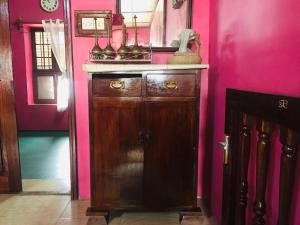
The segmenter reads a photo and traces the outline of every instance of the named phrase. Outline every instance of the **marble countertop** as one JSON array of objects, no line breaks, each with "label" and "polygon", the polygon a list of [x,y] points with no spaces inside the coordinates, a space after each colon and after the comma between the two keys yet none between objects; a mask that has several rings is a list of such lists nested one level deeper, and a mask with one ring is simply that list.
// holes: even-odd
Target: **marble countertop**
[{"label": "marble countertop", "polygon": [[200,70],[209,68],[209,64],[95,64],[92,63],[88,64],[83,64],[83,69],[85,72],[92,73],[114,72],[124,72],[128,71],[132,72],[137,71],[148,71],[169,70],[178,70],[195,69]]}]

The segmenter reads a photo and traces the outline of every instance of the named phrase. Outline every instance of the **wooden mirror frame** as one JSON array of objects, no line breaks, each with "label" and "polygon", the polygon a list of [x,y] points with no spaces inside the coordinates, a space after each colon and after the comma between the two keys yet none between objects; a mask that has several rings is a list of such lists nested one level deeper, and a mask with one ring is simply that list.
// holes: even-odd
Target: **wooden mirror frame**
[{"label": "wooden mirror frame", "polygon": [[[186,28],[189,29],[191,28],[192,22],[192,0],[186,0],[187,2],[187,15]],[[178,50],[178,48],[176,47],[170,47],[164,46],[162,47],[153,47],[151,48],[153,52],[174,52]],[[120,14],[121,12],[121,0],[116,0],[116,13]],[[149,50],[149,47],[145,47],[145,49]],[[166,2],[168,0],[164,0],[166,4]],[[164,23],[166,23],[166,20],[164,20]],[[165,27],[165,24],[164,25]]]}]

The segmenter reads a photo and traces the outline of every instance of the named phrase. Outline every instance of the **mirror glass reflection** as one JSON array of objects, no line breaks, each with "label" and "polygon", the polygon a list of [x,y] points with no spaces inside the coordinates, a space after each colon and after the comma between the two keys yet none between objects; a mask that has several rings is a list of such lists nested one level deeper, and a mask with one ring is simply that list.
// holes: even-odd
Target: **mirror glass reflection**
[{"label": "mirror glass reflection", "polygon": [[187,28],[187,19],[189,15],[188,10],[188,1],[183,1],[183,3],[180,7],[175,9],[173,6],[172,1],[162,0],[119,0],[119,6],[120,12],[124,17],[124,21],[126,25],[128,34],[128,39],[127,44],[131,46],[134,42],[134,25],[133,18],[135,14],[137,17],[137,23],[138,41],[140,45],[147,46],[151,45],[153,47],[172,47],[171,45],[172,41],[178,39],[178,36],[183,29]]}]

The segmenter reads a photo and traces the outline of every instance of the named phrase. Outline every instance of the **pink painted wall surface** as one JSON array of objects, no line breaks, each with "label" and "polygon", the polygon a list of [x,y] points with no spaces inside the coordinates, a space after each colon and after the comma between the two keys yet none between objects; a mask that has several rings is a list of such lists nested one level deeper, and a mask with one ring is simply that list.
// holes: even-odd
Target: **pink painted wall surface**
[{"label": "pink painted wall surface", "polygon": [[30,37],[27,29],[25,29],[21,32],[17,30],[15,23],[18,18],[21,18],[25,21],[40,21],[43,19],[57,19],[55,18],[63,19],[63,7],[62,0],[58,10],[52,13],[47,13],[41,9],[39,0],[31,0],[25,1],[13,0],[9,0],[10,21],[13,58],[13,72],[15,89],[16,101],[17,122],[19,130],[68,130],[68,112],[58,113],[55,105],[28,105],[28,98],[30,99],[31,91],[26,91],[31,88],[30,84],[31,74],[31,63],[30,61],[31,55],[25,51],[25,45],[30,45]]},{"label": "pink painted wall surface", "polygon": [[[88,55],[88,50],[91,49],[94,43],[92,38],[74,37],[74,10],[110,10],[115,11],[115,0],[100,1],[92,0],[87,0],[83,1],[79,0],[71,0],[72,23],[73,35],[73,49],[74,71],[75,87],[76,109],[77,134],[78,154],[78,165],[79,193],[81,199],[88,199],[90,195],[89,156],[89,142],[88,111],[88,76],[82,69],[82,64],[87,63]],[[196,10],[193,11],[193,28],[202,34],[201,38],[202,44],[202,55],[204,62],[208,63],[209,19],[208,21],[209,13],[209,0],[194,0],[194,5]],[[201,120],[200,137],[203,138],[203,129],[205,129],[201,122],[206,120],[205,117],[206,109],[205,111],[207,91],[207,73],[203,73],[201,86],[204,86],[202,88],[201,113]],[[164,64],[169,54],[165,54],[155,53],[153,57],[154,64]],[[202,169],[203,165],[199,162],[200,173],[198,194],[202,196]],[[199,149],[200,162],[203,156],[204,148],[202,140]],[[105,46],[106,40],[101,40],[100,45]]]},{"label": "pink painted wall surface", "polygon": [[[209,79],[210,97],[209,113],[211,116],[209,126],[213,128],[212,149],[212,165],[211,202],[213,213],[220,221],[221,215],[223,160],[223,152],[216,146],[217,141],[222,140],[224,131],[225,88],[234,88],[267,93],[280,94],[300,97],[300,22],[299,18],[300,0],[269,0],[261,1],[257,0],[249,1],[239,1],[211,0],[210,62],[211,66]],[[269,168],[267,195],[267,224],[273,225],[277,224],[278,208],[278,191],[280,155],[280,145],[278,142],[272,151]],[[300,225],[300,157],[298,157],[298,165],[293,200],[291,224]],[[250,222],[250,214],[253,203],[254,188],[253,171],[255,171],[255,157],[252,153],[250,163],[250,195],[248,213],[248,222]],[[278,131],[273,135],[278,138]]]}]

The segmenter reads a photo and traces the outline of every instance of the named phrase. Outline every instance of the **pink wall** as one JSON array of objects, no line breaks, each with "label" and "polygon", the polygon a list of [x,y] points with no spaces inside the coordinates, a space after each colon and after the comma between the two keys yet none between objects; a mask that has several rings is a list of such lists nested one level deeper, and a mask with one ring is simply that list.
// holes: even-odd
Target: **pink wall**
[{"label": "pink wall", "polygon": [[[82,64],[87,63],[88,54],[88,50],[92,48],[93,44],[93,39],[89,38],[74,37],[74,30],[73,31],[73,49],[74,71],[75,87],[76,109],[77,134],[78,154],[78,165],[79,187],[80,198],[85,199],[89,198],[90,194],[89,160],[89,138],[88,115],[88,93],[87,88],[88,84],[87,75],[82,69]],[[193,11],[193,28],[200,32],[202,34],[201,38],[202,44],[202,55],[204,62],[208,62],[208,38],[209,22],[208,18],[209,14],[209,0],[194,0],[194,8],[198,10]],[[72,21],[72,30],[74,27],[74,10],[105,10],[109,9],[115,11],[115,0],[100,1],[92,0],[80,1],[82,0],[71,0]],[[205,111],[207,91],[207,73],[204,72],[202,82],[202,95],[203,101],[201,100],[201,114],[202,115],[201,120],[205,121]],[[154,56],[154,63],[165,63],[168,56],[168,54],[160,54],[156,53]],[[199,162],[200,173],[199,180],[199,184],[202,184],[202,178],[201,174],[203,165]],[[203,149],[204,145],[201,140],[199,158],[203,157]],[[200,136],[202,139],[204,127],[201,122]],[[198,193],[202,196],[202,185],[199,185]],[[101,47],[105,46],[105,40],[100,42]]]},{"label": "pink wall", "polygon": [[[217,141],[223,140],[225,100],[225,88],[232,88],[269,93],[280,94],[300,97],[300,22],[299,18],[300,0],[269,0],[261,1],[257,0],[249,1],[239,1],[211,0],[211,6],[210,61],[211,67],[209,84],[210,92],[210,113],[209,124],[213,128],[212,139],[212,176],[211,191],[212,195],[211,202],[213,213],[220,221],[221,216],[223,159],[223,153],[216,145]],[[269,211],[267,217],[267,224],[275,225],[278,214],[278,193],[280,146],[278,142],[271,155],[268,180],[267,199],[270,203],[267,207]],[[294,225],[300,224],[300,156],[299,158],[296,178],[295,193],[293,198],[292,219]],[[250,174],[250,194],[254,195],[253,189],[254,185],[253,174]],[[256,159],[252,153],[250,167],[250,171],[255,171],[254,163]],[[252,209],[253,197],[249,200],[251,207],[247,208],[249,213]],[[278,137],[278,131],[274,135]]]},{"label": "pink wall", "polygon": [[[17,122],[19,130],[68,130],[68,112],[58,113],[55,105],[28,105],[27,102],[29,96],[27,96],[27,88],[30,88],[31,70],[31,63],[29,59],[31,55],[25,52],[25,44],[30,44],[30,38],[27,30],[25,28],[21,33],[17,30],[15,23],[18,18],[21,18],[25,21],[40,21],[43,19],[54,19],[58,18],[63,19],[63,7],[62,0],[58,10],[52,13],[47,13],[41,9],[39,0],[20,1],[18,0],[9,0],[10,21],[13,58],[13,70],[15,90],[16,100]],[[28,82],[29,86],[26,86]]]}]

